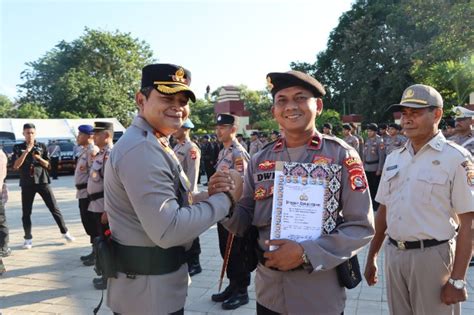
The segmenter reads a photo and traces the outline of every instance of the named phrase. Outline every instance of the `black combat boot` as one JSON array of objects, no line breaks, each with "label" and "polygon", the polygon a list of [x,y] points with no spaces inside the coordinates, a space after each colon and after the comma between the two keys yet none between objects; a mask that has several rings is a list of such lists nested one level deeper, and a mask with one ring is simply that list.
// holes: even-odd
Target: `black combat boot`
[{"label": "black combat boot", "polygon": [[226,310],[231,310],[236,309],[241,306],[249,303],[249,299],[247,289],[246,287],[234,291],[232,295],[222,303],[222,308]]},{"label": "black combat boot", "polygon": [[235,287],[231,285],[228,285],[225,289],[225,290],[220,293],[214,294],[211,297],[212,301],[217,302],[222,302],[230,298],[233,293],[235,289]]}]

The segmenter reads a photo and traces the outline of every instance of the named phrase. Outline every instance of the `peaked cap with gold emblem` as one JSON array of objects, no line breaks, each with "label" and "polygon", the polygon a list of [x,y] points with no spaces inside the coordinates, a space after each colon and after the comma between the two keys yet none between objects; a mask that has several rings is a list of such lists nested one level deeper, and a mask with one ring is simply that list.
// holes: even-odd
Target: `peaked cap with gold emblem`
[{"label": "peaked cap with gold emblem", "polygon": [[401,99],[400,104],[394,104],[389,107],[389,110],[399,111],[403,107],[417,108],[438,107],[443,108],[443,100],[439,92],[430,86],[420,84],[416,84],[409,87],[404,91]]},{"label": "peaked cap with gold emblem", "polygon": [[271,93],[274,98],[276,93],[283,89],[295,86],[299,86],[309,90],[313,93],[314,97],[321,97],[326,94],[325,90],[321,83],[311,76],[305,73],[298,71],[294,70],[282,73],[274,72],[267,74],[267,86]]},{"label": "peaked cap with gold emblem", "polygon": [[455,115],[455,119],[471,118],[474,119],[474,111],[468,109],[460,106],[456,106],[451,110],[453,111]]},{"label": "peaked cap with gold emblem", "polygon": [[197,101],[195,95],[190,88],[191,78],[191,72],[188,70],[180,66],[172,64],[151,64],[146,66],[142,70],[142,74],[141,87],[154,87],[159,92],[166,95],[172,95],[181,92],[185,92],[193,102]]}]

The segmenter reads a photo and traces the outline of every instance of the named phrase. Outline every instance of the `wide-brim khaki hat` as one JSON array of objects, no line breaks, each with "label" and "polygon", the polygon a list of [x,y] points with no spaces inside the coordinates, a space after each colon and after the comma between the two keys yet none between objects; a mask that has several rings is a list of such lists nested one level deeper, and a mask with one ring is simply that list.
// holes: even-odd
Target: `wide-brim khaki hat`
[{"label": "wide-brim khaki hat", "polygon": [[436,107],[443,108],[443,100],[440,94],[437,90],[430,86],[420,84],[416,84],[407,88],[403,93],[402,98],[399,104],[394,104],[389,106],[388,110],[396,111],[400,111],[403,107],[416,108],[421,108]]}]

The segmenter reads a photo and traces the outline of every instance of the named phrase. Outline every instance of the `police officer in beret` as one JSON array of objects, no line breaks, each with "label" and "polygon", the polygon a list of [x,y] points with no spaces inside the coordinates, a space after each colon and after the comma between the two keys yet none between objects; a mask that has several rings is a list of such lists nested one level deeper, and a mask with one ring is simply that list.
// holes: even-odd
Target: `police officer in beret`
[{"label": "police officer in beret", "polygon": [[378,126],[378,134],[382,139],[384,143],[385,146],[390,138],[390,134],[388,132],[388,128],[389,126],[385,123],[380,123]]},{"label": "police officer in beret", "polygon": [[48,171],[50,167],[48,151],[44,143],[35,141],[36,135],[36,126],[30,122],[23,125],[23,135],[25,139],[24,143],[14,145],[12,158],[13,162],[13,168],[20,171],[21,201],[22,199],[22,220],[24,232],[24,240],[23,248],[28,249],[32,249],[32,231],[31,216],[33,203],[36,192],[40,195],[51,213],[63,236],[68,242],[72,242],[75,238],[69,233],[60,210],[57,205],[54,195],[49,185],[51,182]]},{"label": "police officer in beret", "polygon": [[[241,249],[242,247],[242,238],[238,237],[234,237],[227,267],[227,277],[229,280],[229,284],[223,292],[211,295],[212,300],[216,302],[222,302],[222,309],[235,309],[249,302],[247,288],[250,283],[250,273],[243,262]],[[220,151],[216,165],[216,171],[234,169],[243,177],[247,167],[250,158],[247,152],[238,141],[236,138],[236,133],[238,126],[238,117],[227,114],[218,114],[216,118],[216,134],[219,140],[223,145],[223,149]],[[218,224],[219,246],[222,258],[225,257],[226,246],[229,236],[229,232],[220,224]]]},{"label": "police officer in beret", "polygon": [[326,135],[332,135],[332,128],[333,130],[332,124],[328,123],[324,123],[323,126],[323,133]]},{"label": "police officer in beret", "polygon": [[378,128],[377,124],[373,123],[367,124],[367,131],[368,137],[364,145],[364,150],[363,154],[364,158],[364,167],[367,178],[369,184],[374,210],[377,210],[378,206],[377,202],[375,200],[375,196],[380,180],[380,178],[385,160],[385,149],[382,137],[377,134]]},{"label": "police officer in beret", "polygon": [[[182,167],[184,172],[188,178],[190,183],[190,190],[194,193],[198,193],[198,186],[197,184],[199,175],[201,154],[199,147],[190,139],[190,130],[194,128],[192,121],[188,118],[183,124],[179,130],[173,133],[173,137],[177,142],[173,149]],[[196,238],[193,242],[192,248],[188,251],[188,259],[187,257],[189,275],[193,276],[203,271],[202,270],[199,260],[199,256],[201,252],[199,238]]]},{"label": "police officer in beret", "polygon": [[228,215],[234,201],[240,197],[242,179],[231,172],[218,172],[210,179],[208,192],[192,194],[190,183],[168,141],[168,137],[179,129],[190,114],[189,100],[195,102],[195,96],[190,87],[191,73],[183,67],[171,64],[150,64],[142,69],[141,89],[135,97],[139,110],[138,115],[113,149],[105,166],[105,206],[108,216],[118,272],[116,278],[108,278],[107,303],[113,312],[123,314],[183,314],[189,279],[186,254],[195,238]]},{"label": "police officer in beret", "polygon": [[[94,229],[92,239],[103,234],[109,228],[108,224],[107,215],[105,211],[104,200],[104,170],[113,146],[113,138],[114,132],[113,127],[113,123],[109,122],[102,122],[98,121],[94,123],[93,134],[94,143],[98,147],[99,151],[94,158],[90,170],[86,189],[90,203],[89,202],[88,210],[91,214],[93,219]],[[107,279],[101,277],[93,279],[93,284],[95,288],[100,290],[107,288]],[[88,261],[85,261],[86,266]]]},{"label": "police officer in beret", "polygon": [[394,151],[388,156],[383,170],[382,179],[376,198],[380,205],[376,218],[376,234],[370,246],[365,273],[368,284],[373,285],[378,281],[376,260],[383,242],[388,237],[384,250],[385,260],[385,279],[390,314],[460,314],[460,302],[467,299],[465,276],[471,252],[471,223],[474,216],[474,168],[471,156],[467,150],[451,141],[447,141],[437,127],[443,115],[443,100],[438,91],[428,85],[416,84],[405,89],[399,104],[392,105],[389,109],[401,112],[401,124],[408,138],[406,145]]},{"label": "police officer in beret", "polygon": [[348,124],[343,124],[343,127],[344,141],[354,148],[358,153],[359,149],[359,141],[357,137],[353,135],[352,134],[352,129],[350,125]]},{"label": "police officer in beret", "polygon": [[255,131],[251,133],[251,142],[249,148],[249,155],[252,156],[263,148],[263,144],[258,137],[259,133],[256,131]]},{"label": "police officer in beret", "polygon": [[[345,142],[333,136],[329,136],[319,133],[316,128],[315,120],[321,113],[323,106],[321,97],[325,95],[325,90],[317,80],[306,74],[296,70],[283,73],[268,73],[267,78],[268,85],[273,97],[272,114],[275,119],[285,131],[283,137],[263,148],[260,153],[251,159],[244,180],[243,194],[231,218],[223,222],[224,226],[234,233],[241,235],[251,225],[256,226],[258,230],[258,249],[262,252],[255,276],[257,307],[257,314],[340,314],[344,311],[346,296],[344,287],[339,284],[336,267],[355,254],[370,241],[374,233],[371,203],[362,163],[357,152]],[[340,222],[344,217],[344,222],[337,225],[328,225],[334,219],[327,219],[329,232],[316,240],[309,240],[299,243],[288,240],[269,240],[272,215],[274,174],[276,161],[314,163],[339,168],[341,173],[340,192],[335,199],[334,212]],[[269,245],[279,246],[277,250],[269,251]]]},{"label": "police officer in beret", "polygon": [[[76,167],[74,177],[76,190],[76,198],[78,199],[81,221],[85,230],[87,235],[89,235],[91,244],[93,244],[94,237],[97,236],[94,217],[92,212],[88,211],[90,201],[89,200],[87,190],[87,185],[89,177],[89,173],[95,156],[99,150],[97,146],[94,145],[93,134],[93,126],[89,125],[80,125],[78,128],[78,133],[76,141],[81,150],[77,157]],[[94,256],[93,251],[91,253],[80,257],[80,259],[86,266],[90,266],[94,264]]]},{"label": "police officer in beret", "polygon": [[390,136],[388,139],[384,140],[385,146],[386,155],[388,156],[391,152],[401,147],[406,143],[407,139],[407,138],[402,135],[399,134],[401,130],[401,126],[395,123],[390,123],[388,129],[388,133]]}]

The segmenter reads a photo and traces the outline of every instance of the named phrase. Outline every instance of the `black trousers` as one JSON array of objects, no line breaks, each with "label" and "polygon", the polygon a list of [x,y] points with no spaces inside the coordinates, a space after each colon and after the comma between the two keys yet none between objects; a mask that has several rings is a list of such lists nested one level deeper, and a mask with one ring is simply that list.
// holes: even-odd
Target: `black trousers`
[{"label": "black trousers", "polygon": [[370,172],[366,171],[365,173],[367,178],[371,197],[374,211],[377,211],[379,204],[375,201],[375,197],[377,192],[380,181],[381,176],[377,176],[375,172]]},{"label": "black trousers", "polygon": [[[269,309],[262,305],[257,302],[256,305],[256,307],[257,315],[279,315],[280,313],[275,312]],[[344,312],[342,312],[341,315],[344,315]]]},{"label": "black trousers", "polygon": [[210,178],[215,172],[216,171],[214,166],[211,161],[206,160],[204,163],[205,170],[207,177],[208,182]]},{"label": "black trousers", "polygon": [[58,171],[59,157],[51,157],[50,161],[51,163],[51,176],[53,179],[57,179],[58,177]]},{"label": "black trousers", "polygon": [[0,200],[0,249],[5,249],[8,247],[9,237],[9,231],[6,218],[5,209],[3,202],[3,201]]},{"label": "black trousers", "polygon": [[201,252],[199,237],[194,240],[190,249],[187,253],[187,263],[190,264],[199,264],[199,256]]},{"label": "black trousers", "polygon": [[[184,308],[182,309],[172,313],[169,314],[171,315],[184,315]],[[120,315],[120,313],[113,312],[114,315]]]},{"label": "black trousers", "polygon": [[[231,250],[226,273],[227,277],[230,281],[230,285],[240,289],[247,288],[250,284],[250,272],[248,271],[241,258],[242,256],[241,250],[242,246],[242,238],[235,236],[234,237]],[[220,252],[223,259],[225,254],[225,249],[229,233],[222,225],[218,223],[217,226],[218,228],[219,244]]]},{"label": "black trousers", "polygon": [[102,224],[101,221],[102,213],[91,212],[89,211],[92,215],[91,216],[93,220],[93,226],[95,234],[93,234],[92,239],[92,240],[97,236],[103,235],[106,230],[109,229],[109,225],[107,224]]},{"label": "black trousers", "polygon": [[78,199],[80,213],[81,221],[85,230],[87,235],[89,235],[90,239],[90,243],[92,244],[94,239],[97,235],[96,220],[94,217],[93,212],[88,211],[89,203],[90,205],[90,201],[87,197]]},{"label": "black trousers", "polygon": [[33,185],[21,186],[22,212],[22,220],[24,232],[25,233],[24,238],[27,239],[32,239],[31,228],[32,230],[31,216],[33,203],[36,193],[40,194],[47,207],[51,213],[62,234],[65,234],[68,230],[66,226],[62,215],[57,205],[56,200],[52,191],[49,184],[37,184]]}]

